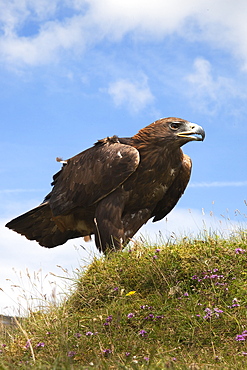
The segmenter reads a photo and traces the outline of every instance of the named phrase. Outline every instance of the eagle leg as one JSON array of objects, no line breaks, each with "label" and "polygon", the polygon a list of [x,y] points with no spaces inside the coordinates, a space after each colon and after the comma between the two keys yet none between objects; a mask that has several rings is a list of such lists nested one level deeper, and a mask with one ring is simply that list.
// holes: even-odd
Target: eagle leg
[{"label": "eagle leg", "polygon": [[94,221],[95,225],[95,241],[97,248],[105,254],[111,251],[121,250],[125,241],[125,238],[123,224],[121,218],[124,206],[124,198],[121,193],[118,188],[118,190],[109,195],[105,198],[100,201],[96,209]]}]

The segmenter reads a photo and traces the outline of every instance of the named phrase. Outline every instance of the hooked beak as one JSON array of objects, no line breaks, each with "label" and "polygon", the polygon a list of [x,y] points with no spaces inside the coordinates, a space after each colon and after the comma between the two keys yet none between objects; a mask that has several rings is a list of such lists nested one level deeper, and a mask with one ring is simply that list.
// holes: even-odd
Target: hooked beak
[{"label": "hooked beak", "polygon": [[192,123],[189,123],[188,126],[188,132],[187,130],[176,134],[178,135],[176,136],[189,139],[189,141],[203,141],[205,137],[205,133],[204,129],[200,126],[196,124]]}]

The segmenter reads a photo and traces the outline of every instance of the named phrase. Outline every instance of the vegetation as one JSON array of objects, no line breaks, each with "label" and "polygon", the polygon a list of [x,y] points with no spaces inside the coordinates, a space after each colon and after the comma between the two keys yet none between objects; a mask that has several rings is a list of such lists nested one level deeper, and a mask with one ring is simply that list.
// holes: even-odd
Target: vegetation
[{"label": "vegetation", "polygon": [[198,240],[183,239],[175,243],[161,243],[157,246],[150,246],[144,243],[135,245],[121,253],[113,253],[106,258],[95,259],[87,268],[79,273],[72,290],[59,305],[51,304],[45,309],[29,313],[28,317],[17,321],[15,326],[2,328],[0,339],[0,369],[137,369],[247,369],[247,282],[246,277],[247,235],[244,231],[227,240],[207,236]]}]

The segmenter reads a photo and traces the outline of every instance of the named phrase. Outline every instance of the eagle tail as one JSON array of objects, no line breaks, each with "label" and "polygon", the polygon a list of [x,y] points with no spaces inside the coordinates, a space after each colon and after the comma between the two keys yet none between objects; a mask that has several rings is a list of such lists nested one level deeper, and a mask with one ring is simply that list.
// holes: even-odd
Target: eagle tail
[{"label": "eagle tail", "polygon": [[5,226],[13,230],[22,235],[26,236],[27,239],[31,240],[35,240],[42,246],[49,248],[55,247],[59,245],[63,244],[69,239],[70,239],[82,236],[79,232],[71,230],[60,231],[53,218],[51,210],[48,201],[31,210],[8,222]]}]

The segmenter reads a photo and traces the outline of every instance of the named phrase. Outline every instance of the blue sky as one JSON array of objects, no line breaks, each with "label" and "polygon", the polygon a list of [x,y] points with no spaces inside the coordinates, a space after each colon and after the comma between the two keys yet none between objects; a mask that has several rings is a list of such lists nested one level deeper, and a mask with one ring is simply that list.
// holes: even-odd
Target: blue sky
[{"label": "blue sky", "polygon": [[[131,136],[141,128],[162,117],[175,116],[195,122],[204,127],[206,134],[206,141],[190,143],[182,148],[193,159],[193,170],[190,185],[174,211],[164,220],[154,225],[148,224],[141,232],[153,238],[160,230],[164,235],[187,233],[195,235],[205,228],[223,233],[246,226],[246,197],[247,177],[246,173],[247,101],[247,59],[246,26],[247,10],[245,0],[238,1],[238,6],[232,1],[189,0],[185,2],[180,0],[107,0],[103,2],[99,0],[22,0],[1,0],[0,7],[0,107],[1,124],[0,147],[1,162],[0,167],[0,246],[1,254],[0,285],[0,312],[12,312],[10,307],[17,307],[18,298],[7,279],[16,280],[12,268],[22,272],[27,268],[32,272],[42,269],[44,277],[49,272],[60,275],[59,265],[70,271],[78,267],[81,258],[88,262],[96,252],[93,243],[86,245],[79,239],[52,250],[47,250],[3,227],[12,218],[40,203],[49,191],[52,176],[61,166],[54,160],[58,156],[68,158],[90,146],[98,139],[115,134],[121,136]],[[86,246],[90,252],[86,252],[79,245]],[[50,283],[44,286],[49,291]]]}]

